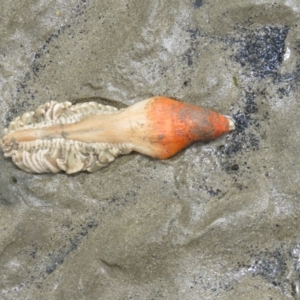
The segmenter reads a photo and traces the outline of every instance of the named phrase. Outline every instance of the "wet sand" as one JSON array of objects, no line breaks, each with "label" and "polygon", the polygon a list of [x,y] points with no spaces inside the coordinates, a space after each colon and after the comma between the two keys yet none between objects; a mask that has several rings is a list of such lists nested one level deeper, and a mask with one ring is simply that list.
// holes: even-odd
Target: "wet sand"
[{"label": "wet sand", "polygon": [[93,174],[81,173],[71,176],[63,174],[28,174],[14,166],[11,160],[0,155],[0,299],[170,299],[300,299],[300,235],[299,168],[300,108],[299,101],[300,57],[299,4],[295,1],[197,1],[85,1],[51,2],[25,0],[21,3],[3,2],[0,14],[0,85],[1,91],[0,114],[0,130],[4,129],[13,118],[48,101],[91,101],[124,107],[155,95],[162,95],[210,108],[234,117],[237,129],[228,135],[206,144],[197,143],[169,160],[159,161],[137,154],[123,156],[107,167]]}]

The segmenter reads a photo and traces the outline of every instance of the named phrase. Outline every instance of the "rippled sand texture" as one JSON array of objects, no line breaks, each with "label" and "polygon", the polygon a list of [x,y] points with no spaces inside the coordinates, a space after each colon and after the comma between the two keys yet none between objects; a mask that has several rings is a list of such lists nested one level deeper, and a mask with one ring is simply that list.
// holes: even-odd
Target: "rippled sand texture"
[{"label": "rippled sand texture", "polygon": [[235,117],[237,129],[227,136],[206,144],[196,144],[169,160],[159,161],[137,154],[123,156],[107,167],[93,174],[81,173],[71,176],[60,174],[32,175],[20,170],[0,154],[0,299],[173,299],[177,300],[222,299],[300,299],[300,226],[299,169],[300,107],[299,100],[300,58],[299,3],[295,1],[217,1],[137,1],[39,1],[25,0],[20,2],[3,1],[0,13],[0,130],[6,127],[10,120],[49,101],[70,101],[76,103],[91,101],[122,108],[155,95],[163,95],[206,107]]}]

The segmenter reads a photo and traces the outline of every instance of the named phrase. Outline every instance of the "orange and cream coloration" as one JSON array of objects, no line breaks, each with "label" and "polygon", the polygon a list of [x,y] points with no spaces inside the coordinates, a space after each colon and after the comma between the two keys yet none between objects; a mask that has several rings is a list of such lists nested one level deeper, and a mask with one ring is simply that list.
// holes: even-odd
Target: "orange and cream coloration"
[{"label": "orange and cream coloration", "polygon": [[202,142],[214,139],[234,129],[234,124],[231,118],[222,115],[213,111],[164,97],[158,96],[137,103],[123,110],[119,110],[114,107],[102,105],[95,102],[89,102],[73,105],[69,102],[59,103],[51,101],[39,107],[33,112],[28,112],[12,121],[4,131],[1,143],[5,157],[10,157],[18,167],[28,172],[39,173],[64,171],[69,174],[81,171],[93,172],[107,165],[120,155],[135,151],[157,159],[166,159],[174,155],[194,142],[198,141]]}]

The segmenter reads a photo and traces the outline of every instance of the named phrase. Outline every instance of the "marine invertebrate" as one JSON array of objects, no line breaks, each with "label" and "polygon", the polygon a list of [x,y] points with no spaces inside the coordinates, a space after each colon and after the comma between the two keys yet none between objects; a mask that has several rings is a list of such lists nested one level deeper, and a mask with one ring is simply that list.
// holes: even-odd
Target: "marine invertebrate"
[{"label": "marine invertebrate", "polygon": [[114,107],[101,105],[95,102],[89,102],[73,105],[69,102],[59,103],[52,101],[40,106],[34,111],[28,112],[13,120],[4,131],[1,144],[5,157],[11,157],[14,163],[20,168],[28,172],[40,173],[51,172],[55,173],[63,171],[69,174],[81,171],[93,172],[107,165],[120,155],[135,151],[148,156],[159,159],[167,159],[196,141],[208,141],[228,132],[234,128],[234,123],[230,118],[213,111],[196,106],[180,102],[166,97],[158,96],[137,103],[123,110],[119,110]]}]

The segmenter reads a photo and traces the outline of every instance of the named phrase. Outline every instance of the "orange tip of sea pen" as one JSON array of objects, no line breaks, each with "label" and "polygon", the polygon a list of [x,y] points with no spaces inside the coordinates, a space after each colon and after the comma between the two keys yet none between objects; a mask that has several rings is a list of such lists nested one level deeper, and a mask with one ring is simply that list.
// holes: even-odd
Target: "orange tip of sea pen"
[{"label": "orange tip of sea pen", "polygon": [[216,138],[234,129],[234,122],[232,118],[223,115],[214,111],[197,106],[181,102],[160,96],[158,97],[153,97],[147,106],[148,114],[148,119],[150,120],[152,132],[151,134],[153,142],[157,144],[156,151],[152,156],[161,159],[166,159],[174,155],[194,142],[206,142]]}]

